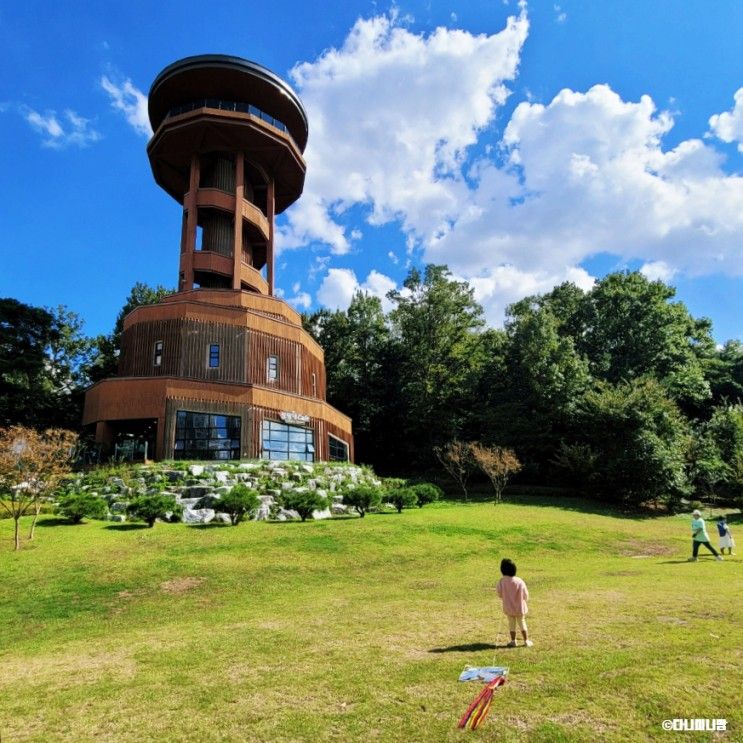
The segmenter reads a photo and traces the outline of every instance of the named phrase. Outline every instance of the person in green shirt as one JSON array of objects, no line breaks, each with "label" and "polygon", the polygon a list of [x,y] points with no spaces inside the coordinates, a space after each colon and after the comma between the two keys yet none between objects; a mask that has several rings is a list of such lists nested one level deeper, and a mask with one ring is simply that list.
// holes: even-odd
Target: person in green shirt
[{"label": "person in green shirt", "polygon": [[704,545],[715,557],[719,562],[723,559],[710,543],[706,528],[706,524],[699,510],[694,510],[692,515],[693,517],[691,526],[692,530],[693,550],[693,554],[689,561],[697,561],[699,546]]}]

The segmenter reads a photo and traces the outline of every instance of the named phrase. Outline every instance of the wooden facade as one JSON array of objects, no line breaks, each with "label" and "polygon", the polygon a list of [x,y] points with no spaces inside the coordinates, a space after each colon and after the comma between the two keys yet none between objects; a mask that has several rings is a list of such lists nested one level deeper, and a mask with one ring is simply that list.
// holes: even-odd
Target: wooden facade
[{"label": "wooden facade", "polygon": [[219,419],[219,427],[229,425],[241,434],[232,436],[230,451],[215,439],[215,456],[259,457],[266,451],[260,436],[275,425],[308,440],[307,455],[322,460],[330,459],[329,441],[332,436],[347,446],[349,458],[354,458],[351,420],[327,404],[324,352],[302,327],[300,314],[274,295],[274,217],[301,196],[306,168],[302,155],[307,138],[306,114],[294,92],[270,71],[244,59],[216,55],[187,58],[166,68],[154,82],[148,100],[154,134],[147,148],[155,180],[180,204],[183,211],[178,291],[155,305],[137,307],[124,319],[118,377],[96,383],[85,396],[84,424],[95,428],[96,439],[105,445],[142,431],[153,438],[148,449],[157,458],[177,457],[187,421]]}]

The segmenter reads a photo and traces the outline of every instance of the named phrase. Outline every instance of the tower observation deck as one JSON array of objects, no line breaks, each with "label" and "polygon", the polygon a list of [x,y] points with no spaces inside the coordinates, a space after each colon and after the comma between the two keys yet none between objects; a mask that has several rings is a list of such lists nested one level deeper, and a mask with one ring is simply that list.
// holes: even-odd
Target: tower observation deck
[{"label": "tower observation deck", "polygon": [[308,136],[307,114],[292,88],[271,71],[254,62],[224,54],[187,57],[166,67],[155,79],[149,92],[148,107],[153,133],[147,151],[155,181],[183,208],[177,292],[155,305],[138,307],[125,318],[118,376],[98,383],[87,392],[83,422],[94,431],[96,440],[114,452],[154,458],[227,459],[251,457],[278,459],[353,459],[351,421],[325,402],[324,352],[302,328],[300,315],[275,295],[274,219],[302,195],[306,168],[303,156]]}]

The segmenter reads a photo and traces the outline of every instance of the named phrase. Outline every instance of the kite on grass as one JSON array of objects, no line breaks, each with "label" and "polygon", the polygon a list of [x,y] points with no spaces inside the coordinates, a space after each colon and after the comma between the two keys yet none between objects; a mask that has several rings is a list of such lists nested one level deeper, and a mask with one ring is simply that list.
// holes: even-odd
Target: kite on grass
[{"label": "kite on grass", "polygon": [[471,668],[467,666],[460,676],[460,681],[479,680],[486,681],[485,686],[472,702],[458,723],[458,728],[474,730],[483,722],[489,711],[495,689],[504,684],[508,673],[508,668],[500,667]]}]

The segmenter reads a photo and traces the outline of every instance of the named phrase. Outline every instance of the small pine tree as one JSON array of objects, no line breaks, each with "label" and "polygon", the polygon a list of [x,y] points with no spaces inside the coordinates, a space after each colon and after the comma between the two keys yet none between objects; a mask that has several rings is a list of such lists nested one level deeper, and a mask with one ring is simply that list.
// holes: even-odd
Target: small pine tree
[{"label": "small pine tree", "polygon": [[107,506],[106,501],[102,498],[89,493],[70,493],[60,496],[55,511],[66,518],[73,524],[79,524],[86,517],[96,519],[105,519],[107,512]]},{"label": "small pine tree", "polygon": [[347,491],[343,495],[343,504],[353,507],[357,512],[361,518],[364,518],[366,513],[372,509],[380,506],[382,498],[382,494],[379,489],[371,486],[361,486]]},{"label": "small pine tree", "polygon": [[440,501],[443,495],[443,491],[437,486],[431,483],[419,483],[411,486],[410,488],[416,495],[418,508],[422,508],[426,504]]},{"label": "small pine tree", "polygon": [[257,492],[248,488],[245,484],[239,483],[232,488],[228,493],[224,495],[214,504],[214,508],[229,515],[232,525],[235,526],[241,522],[246,515],[252,515],[260,507],[260,501]]},{"label": "small pine tree", "polygon": [[178,515],[182,512],[182,507],[178,505],[174,497],[160,494],[147,495],[139,496],[129,503],[127,510],[130,515],[146,522],[151,529],[157,519],[163,520],[167,520],[169,516]]},{"label": "small pine tree", "polygon": [[297,511],[300,517],[303,522],[312,516],[314,511],[319,511],[327,508],[328,502],[326,497],[319,495],[316,491],[298,492],[284,492],[280,497],[281,504],[285,509]]}]

